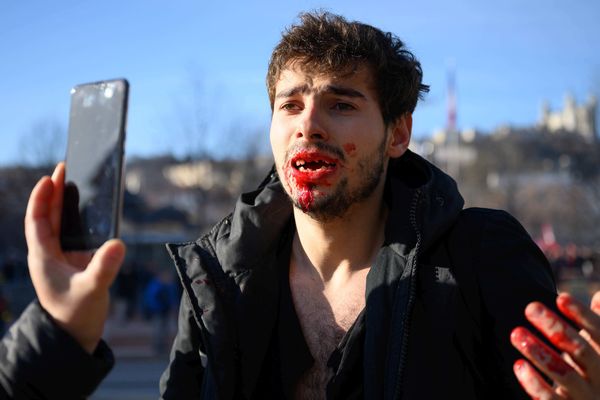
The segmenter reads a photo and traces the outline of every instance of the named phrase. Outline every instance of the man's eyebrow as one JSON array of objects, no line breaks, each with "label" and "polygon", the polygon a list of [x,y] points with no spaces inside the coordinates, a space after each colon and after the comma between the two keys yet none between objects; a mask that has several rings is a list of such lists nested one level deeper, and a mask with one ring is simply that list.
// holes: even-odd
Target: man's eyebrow
[{"label": "man's eyebrow", "polygon": [[278,99],[291,97],[297,94],[298,93],[305,93],[310,91],[310,90],[307,84],[302,84],[304,85],[300,85],[289,88],[277,93],[275,97]]},{"label": "man's eyebrow", "polygon": [[[332,93],[337,95],[355,98],[359,98],[366,99],[366,96],[358,90],[347,87],[334,85],[327,85],[321,90],[316,90],[317,91],[321,91],[325,93]],[[276,94],[276,98],[278,99],[291,97],[299,93],[310,93],[316,89],[310,88],[308,84],[303,84],[286,89]]]},{"label": "man's eyebrow", "polygon": [[357,90],[347,87],[332,85],[328,85],[324,88],[324,92],[329,92],[338,95],[349,97],[366,99],[366,96],[364,94]]}]

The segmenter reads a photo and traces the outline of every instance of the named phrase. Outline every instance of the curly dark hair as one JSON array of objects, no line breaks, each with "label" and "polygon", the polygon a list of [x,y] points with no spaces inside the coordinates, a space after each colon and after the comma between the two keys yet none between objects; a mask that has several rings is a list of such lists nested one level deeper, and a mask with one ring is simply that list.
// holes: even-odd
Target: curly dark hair
[{"label": "curly dark hair", "polygon": [[429,90],[429,86],[422,83],[422,70],[419,62],[400,39],[390,32],[386,33],[372,26],[354,21],[349,23],[344,17],[326,12],[319,11],[299,14],[300,24],[290,26],[282,35],[282,39],[273,51],[269,64],[267,76],[267,87],[272,109],[273,108],[276,83],[283,69],[289,67],[291,63],[300,62],[302,68],[319,73],[342,72],[352,72],[362,64],[366,64],[372,72],[383,118],[386,124],[394,121],[403,114],[413,112],[419,99]]}]

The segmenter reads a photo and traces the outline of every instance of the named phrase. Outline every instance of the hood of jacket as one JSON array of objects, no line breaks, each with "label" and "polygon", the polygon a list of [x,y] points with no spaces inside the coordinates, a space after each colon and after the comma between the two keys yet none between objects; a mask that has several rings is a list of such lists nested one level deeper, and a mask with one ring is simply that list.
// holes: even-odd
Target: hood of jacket
[{"label": "hood of jacket", "polygon": [[[386,200],[390,209],[390,215],[388,219],[388,232],[393,231],[390,225],[398,221],[404,221],[407,216],[414,219],[411,223],[416,224],[420,232],[422,248],[426,248],[437,239],[453,224],[464,205],[464,201],[458,190],[456,183],[452,178],[435,166],[414,153],[407,151],[402,157],[390,161],[387,179],[387,193]],[[410,215],[411,208],[416,214]]]}]

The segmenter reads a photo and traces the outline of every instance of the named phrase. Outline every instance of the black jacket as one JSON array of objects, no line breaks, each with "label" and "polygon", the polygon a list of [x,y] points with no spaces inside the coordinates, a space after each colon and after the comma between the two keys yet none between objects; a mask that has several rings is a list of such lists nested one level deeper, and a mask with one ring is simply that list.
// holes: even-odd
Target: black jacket
[{"label": "black jacket", "polygon": [[41,399],[53,400],[58,399],[71,400],[88,398],[114,365],[113,354],[104,342],[100,342],[93,355],[88,354],[74,339],[57,325],[37,301],[33,301],[0,341],[0,399],[26,400]]},{"label": "black jacket", "polygon": [[[386,229],[386,239],[367,278],[366,303],[366,330],[364,346],[364,391],[367,399],[414,399],[527,398],[512,373],[512,364],[519,357],[508,341],[511,329],[518,325],[527,325],[523,315],[524,306],[533,299],[552,304],[557,290],[546,259],[519,223],[505,212],[482,209],[462,210],[463,201],[452,179],[417,155],[407,152],[402,158],[390,162],[386,184],[386,199],[390,211]],[[225,399],[252,398],[277,314],[278,283],[275,256],[281,234],[292,217],[292,207],[274,171],[257,191],[240,196],[233,213],[214,227],[209,234],[192,243],[167,245],[175,264],[184,288],[179,317],[178,334],[173,345],[170,364],[161,379],[161,393],[164,399]]]}]

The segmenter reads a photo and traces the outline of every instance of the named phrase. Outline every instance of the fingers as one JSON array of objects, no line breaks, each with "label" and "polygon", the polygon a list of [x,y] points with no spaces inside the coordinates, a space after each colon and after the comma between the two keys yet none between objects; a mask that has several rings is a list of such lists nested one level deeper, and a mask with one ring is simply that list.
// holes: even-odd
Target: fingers
[{"label": "fingers", "polygon": [[95,288],[102,290],[107,289],[112,283],[116,277],[125,256],[125,247],[122,241],[117,239],[112,239],[103,244],[96,252],[84,273],[91,278],[91,284]]},{"label": "fingers", "polygon": [[525,314],[528,320],[538,329],[555,345],[561,350],[565,351],[571,354],[579,352],[586,342],[579,336],[575,330],[553,312],[539,302],[533,302],[528,305],[525,310]]},{"label": "fingers", "polygon": [[515,347],[553,381],[567,389],[569,396],[576,398],[588,398],[589,392],[589,386],[585,380],[572,368],[554,351],[529,331],[522,327],[516,327],[511,334],[511,342]]},{"label": "fingers", "polygon": [[[593,393],[599,389],[597,378],[600,376],[600,355],[597,344],[586,329],[578,332],[551,310],[539,302],[533,302],[528,305],[525,310],[526,317],[556,348],[563,352],[561,356],[524,328],[519,327],[514,330],[511,336],[511,340],[514,346],[560,387],[556,394],[564,394],[573,399],[593,398]],[[594,331],[600,317],[566,294],[561,294],[557,300],[558,308],[573,321]]]},{"label": "fingers", "polygon": [[[600,317],[596,311],[600,311],[600,292],[597,292],[592,299],[592,310],[577,301],[568,293],[561,293],[557,298],[556,302],[559,310],[576,323],[584,330],[589,338],[588,342],[596,349],[600,349]],[[600,374],[600,366],[598,372]]]},{"label": "fingers", "polygon": [[25,218],[25,233],[29,251],[38,252],[43,248],[48,246],[48,242],[52,240],[52,227],[49,219],[50,203],[54,189],[51,179],[47,177],[43,177],[37,183],[31,193],[27,207]]},{"label": "fingers", "polygon": [[28,203],[25,218],[25,233],[29,252],[43,254],[51,253],[55,256],[60,256],[60,246],[58,238],[60,227],[60,217],[61,211],[58,207],[62,207],[62,182],[64,178],[64,166],[61,162],[56,168],[52,178],[46,176],[40,179],[32,191]]},{"label": "fingers", "polygon": [[[600,373],[600,358],[594,347],[583,337],[578,334],[575,330],[553,312],[540,303],[535,302],[528,305],[525,311],[526,316],[531,323],[538,329],[559,349],[567,353],[574,361],[583,376],[598,376]],[[575,311],[572,303],[571,306],[571,312]],[[557,303],[563,303],[563,301],[557,301]]]},{"label": "fingers", "polygon": [[528,330],[522,327],[516,327],[511,334],[511,343],[524,355],[533,362],[536,366],[549,375],[554,379],[567,375],[572,369],[562,358]]},{"label": "fingers", "polygon": [[516,361],[513,367],[514,372],[521,385],[530,396],[535,399],[548,400],[561,399],[562,397],[555,393],[550,386],[532,366],[526,361],[521,359]]}]

